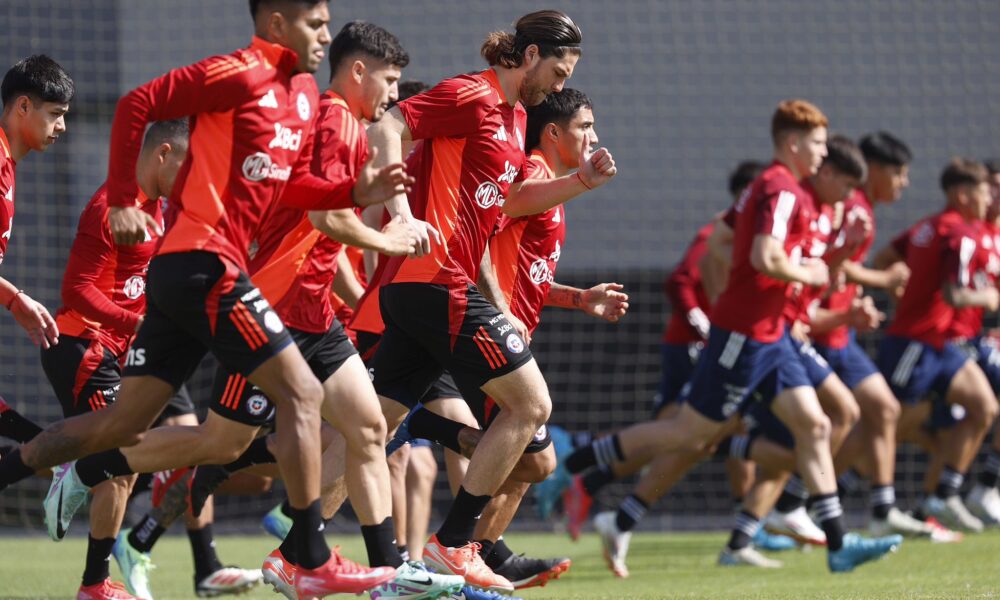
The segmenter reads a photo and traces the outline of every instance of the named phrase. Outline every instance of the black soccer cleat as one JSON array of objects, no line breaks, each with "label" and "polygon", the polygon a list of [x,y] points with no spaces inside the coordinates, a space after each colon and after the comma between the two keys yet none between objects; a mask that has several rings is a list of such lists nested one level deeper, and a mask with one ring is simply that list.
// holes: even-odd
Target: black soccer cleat
[{"label": "black soccer cleat", "polygon": [[549,581],[556,579],[568,570],[571,565],[571,560],[567,558],[539,559],[527,557],[521,554],[511,556],[499,566],[493,569],[495,573],[509,579],[516,589],[521,589],[546,585]]}]

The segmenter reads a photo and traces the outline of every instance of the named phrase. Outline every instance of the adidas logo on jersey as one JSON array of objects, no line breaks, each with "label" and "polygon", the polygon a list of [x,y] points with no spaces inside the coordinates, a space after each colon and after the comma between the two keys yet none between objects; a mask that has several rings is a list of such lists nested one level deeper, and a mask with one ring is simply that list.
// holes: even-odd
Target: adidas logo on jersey
[{"label": "adidas logo on jersey", "polygon": [[502,124],[497,131],[491,138],[504,142],[508,141],[508,136],[505,129]]},{"label": "adidas logo on jersey", "polygon": [[556,209],[551,220],[552,220],[552,222],[558,223],[562,221],[561,214],[561,212],[557,206]]},{"label": "adidas logo on jersey", "polygon": [[259,107],[278,109],[278,104],[275,93],[273,89],[271,89],[262,97],[258,103]]}]

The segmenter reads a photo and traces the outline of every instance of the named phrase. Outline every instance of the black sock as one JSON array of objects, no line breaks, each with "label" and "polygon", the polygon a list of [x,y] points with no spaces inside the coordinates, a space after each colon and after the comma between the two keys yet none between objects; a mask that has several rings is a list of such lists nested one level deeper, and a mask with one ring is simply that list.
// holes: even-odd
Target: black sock
[{"label": "black sock", "polygon": [[0,398],[0,437],[5,437],[16,441],[20,443],[25,443],[29,441],[39,434],[42,430],[38,425],[25,418],[7,405]]},{"label": "black sock", "polygon": [[990,449],[986,462],[978,480],[980,484],[988,488],[992,488],[997,487],[1000,480],[1000,451],[994,449]]},{"label": "black sock", "polygon": [[602,466],[588,471],[582,478],[582,484],[585,490],[592,496],[596,495],[604,486],[614,481],[615,477],[610,468],[606,466]]},{"label": "black sock", "polygon": [[945,466],[940,475],[935,493],[936,496],[942,499],[947,499],[958,494],[964,480],[964,475],[956,470],[949,466]]},{"label": "black sock", "polygon": [[0,459],[0,491],[8,486],[33,475],[36,470],[24,464],[21,458],[20,448],[14,449],[14,451]]},{"label": "black sock", "polygon": [[290,506],[289,501],[286,499],[282,502],[280,510],[284,516],[289,517],[287,518],[292,518],[292,510]]},{"label": "black sock", "polygon": [[320,500],[317,499],[304,509],[290,508],[293,520],[293,529],[297,529],[295,540],[295,550],[297,565],[302,568],[309,570],[318,568],[327,562],[331,556],[323,532],[324,526],[322,516]]},{"label": "black sock", "polygon": [[[297,539],[297,530],[294,523],[279,546],[279,550],[285,561],[293,565],[298,565]],[[292,511],[286,500],[283,506],[288,507],[288,511]],[[288,514],[289,518],[292,517]]]},{"label": "black sock", "polygon": [[217,555],[211,523],[200,529],[188,529],[187,533],[191,547],[195,573],[195,580],[199,581],[224,567]]},{"label": "black sock", "polygon": [[634,494],[630,494],[620,504],[616,514],[616,525],[619,531],[624,532],[631,531],[634,527],[636,523],[642,519],[648,510],[649,506],[646,502]]},{"label": "black sock", "polygon": [[267,436],[263,436],[255,439],[241,456],[234,461],[222,467],[231,474],[248,467],[259,464],[271,464],[277,462],[276,458],[267,448]]},{"label": "black sock", "polygon": [[468,544],[473,538],[475,526],[484,509],[491,499],[489,495],[476,496],[467,492],[464,487],[460,487],[451,507],[444,521],[437,532],[438,540],[444,545],[450,547],[459,547]]},{"label": "black sock", "polygon": [[75,471],[83,484],[92,487],[102,482],[119,476],[130,475],[135,472],[129,467],[126,457],[120,450],[115,449],[83,457],[75,463]]},{"label": "black sock", "polygon": [[588,468],[600,465],[609,465],[615,462],[623,461],[624,457],[617,433],[597,440],[589,446],[578,449],[571,454],[566,460],[566,467],[573,474],[579,473]]},{"label": "black sock", "polygon": [[869,498],[873,517],[879,519],[886,519],[890,511],[895,504],[895,492],[894,485],[881,485],[872,487]]},{"label": "black sock", "polygon": [[486,557],[486,564],[492,569],[498,567],[508,560],[514,553],[506,544],[502,536],[493,544],[492,552]]},{"label": "black sock", "polygon": [[480,544],[479,552],[480,556],[485,562],[493,550],[495,542],[485,539],[480,540],[475,541]]},{"label": "black sock", "polygon": [[374,525],[361,525],[361,531],[368,555],[369,567],[390,566],[398,569],[404,562],[396,545],[393,522],[391,517],[386,517],[381,523]]},{"label": "black sock", "polygon": [[128,533],[128,543],[135,549],[140,552],[149,553],[159,538],[166,530],[155,518],[148,514]]},{"label": "black sock", "polygon": [[849,494],[858,490],[862,483],[863,479],[857,472],[855,469],[852,468],[847,470],[839,476],[837,481],[838,491],[838,495],[842,498]]},{"label": "black sock", "polygon": [[86,566],[83,574],[82,583],[83,586],[89,586],[97,584],[107,579],[110,575],[109,569],[110,561],[110,557],[115,541],[114,537],[99,539],[89,536],[86,557]]},{"label": "black sock", "polygon": [[829,551],[837,551],[842,547],[845,528],[843,522],[843,512],[838,495],[833,493],[815,496],[811,500],[811,506],[816,515],[827,538],[827,546]]},{"label": "black sock", "polygon": [[749,546],[760,525],[760,518],[745,510],[741,510],[736,517],[736,523],[727,546],[731,550],[736,551]]},{"label": "black sock", "polygon": [[404,562],[410,562],[410,556],[408,551],[408,547],[405,545],[397,546],[397,550],[401,558]]},{"label": "black sock", "polygon": [[785,513],[791,512],[803,506],[808,496],[808,490],[797,475],[792,475],[785,487],[775,506],[778,511]]},{"label": "black sock", "polygon": [[425,408],[419,408],[409,417],[408,426],[409,431],[414,437],[432,440],[457,453],[461,453],[462,449],[459,443],[459,433],[467,426],[463,424],[438,415]]}]

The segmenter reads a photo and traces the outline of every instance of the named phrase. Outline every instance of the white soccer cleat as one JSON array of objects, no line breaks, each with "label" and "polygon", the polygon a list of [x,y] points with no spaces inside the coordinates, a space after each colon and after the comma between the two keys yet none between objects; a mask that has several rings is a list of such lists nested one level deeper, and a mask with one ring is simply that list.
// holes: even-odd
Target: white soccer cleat
[{"label": "white soccer cleat", "polygon": [[721,566],[750,566],[760,568],[781,568],[784,564],[780,561],[768,558],[759,552],[752,546],[748,546],[737,550],[732,550],[727,547],[723,549],[718,558],[718,564]]},{"label": "white soccer cleat", "polygon": [[122,529],[118,536],[112,550],[112,554],[117,562],[123,577],[125,586],[129,593],[143,600],[153,600],[149,585],[151,571],[155,568],[148,554],[142,552],[132,547],[128,540],[130,529]]},{"label": "white soccer cleat", "polygon": [[971,513],[966,507],[959,496],[955,495],[946,499],[942,499],[934,495],[926,497],[922,506],[925,514],[936,518],[944,525],[952,529],[974,533],[979,533],[983,531],[983,522]]},{"label": "white soccer cleat", "polygon": [[988,488],[978,483],[970,492],[967,497],[965,503],[972,514],[979,518],[985,526],[994,527],[1000,525],[1000,491],[995,487]]},{"label": "white soccer cleat", "polygon": [[612,511],[598,513],[594,518],[594,525],[596,530],[600,535],[603,547],[604,556],[609,567],[616,577],[627,578],[629,574],[625,561],[629,547],[631,532],[620,532],[616,523],[616,513]]},{"label": "white soccer cleat", "polygon": [[764,526],[769,532],[788,536],[803,544],[825,546],[827,541],[825,532],[812,521],[804,507],[800,507],[790,512],[786,513],[775,510],[768,515],[765,521]]},{"label": "white soccer cleat", "polygon": [[53,476],[49,491],[43,503],[44,509],[44,518],[50,538],[56,541],[61,541],[65,536],[74,515],[88,499],[90,488],[81,482],[74,468],[75,462],[61,464],[53,469]]},{"label": "white soccer cleat", "polygon": [[893,534],[898,534],[908,537],[925,537],[930,538],[934,532],[934,528],[930,525],[911,516],[895,507],[891,507],[886,519],[872,519],[869,525],[869,533],[874,537],[882,537]]},{"label": "white soccer cleat", "polygon": [[244,569],[232,566],[228,566],[217,570],[201,580],[196,582],[195,589],[197,597],[212,597],[233,594],[242,594],[261,582],[263,578],[262,571],[258,569]]}]

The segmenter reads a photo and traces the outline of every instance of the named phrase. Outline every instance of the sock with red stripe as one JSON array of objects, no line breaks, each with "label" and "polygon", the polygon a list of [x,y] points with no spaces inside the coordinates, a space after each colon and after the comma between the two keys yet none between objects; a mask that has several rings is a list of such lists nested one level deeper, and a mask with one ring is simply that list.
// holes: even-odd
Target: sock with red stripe
[{"label": "sock with red stripe", "polygon": [[459,433],[467,426],[434,413],[428,409],[422,407],[414,410],[409,418],[407,427],[412,437],[432,440],[457,453],[461,453],[461,447],[459,443]]},{"label": "sock with red stripe", "polygon": [[75,464],[75,471],[83,484],[92,487],[104,481],[120,476],[133,474],[135,472],[129,467],[126,457],[119,449],[111,450],[91,455],[78,460]]},{"label": "sock with red stripe", "polygon": [[437,533],[438,540],[444,545],[450,547],[461,547],[472,541],[476,524],[486,506],[492,497],[488,495],[474,496],[467,491],[461,486],[445,519]]},{"label": "sock with red stripe", "polygon": [[0,437],[5,437],[16,441],[20,443],[25,443],[29,441],[39,434],[43,430],[38,425],[27,419],[11,408],[0,397]]},{"label": "sock with red stripe", "polygon": [[195,570],[195,580],[199,582],[224,567],[217,555],[211,523],[200,529],[188,529],[187,533],[190,543]]}]

